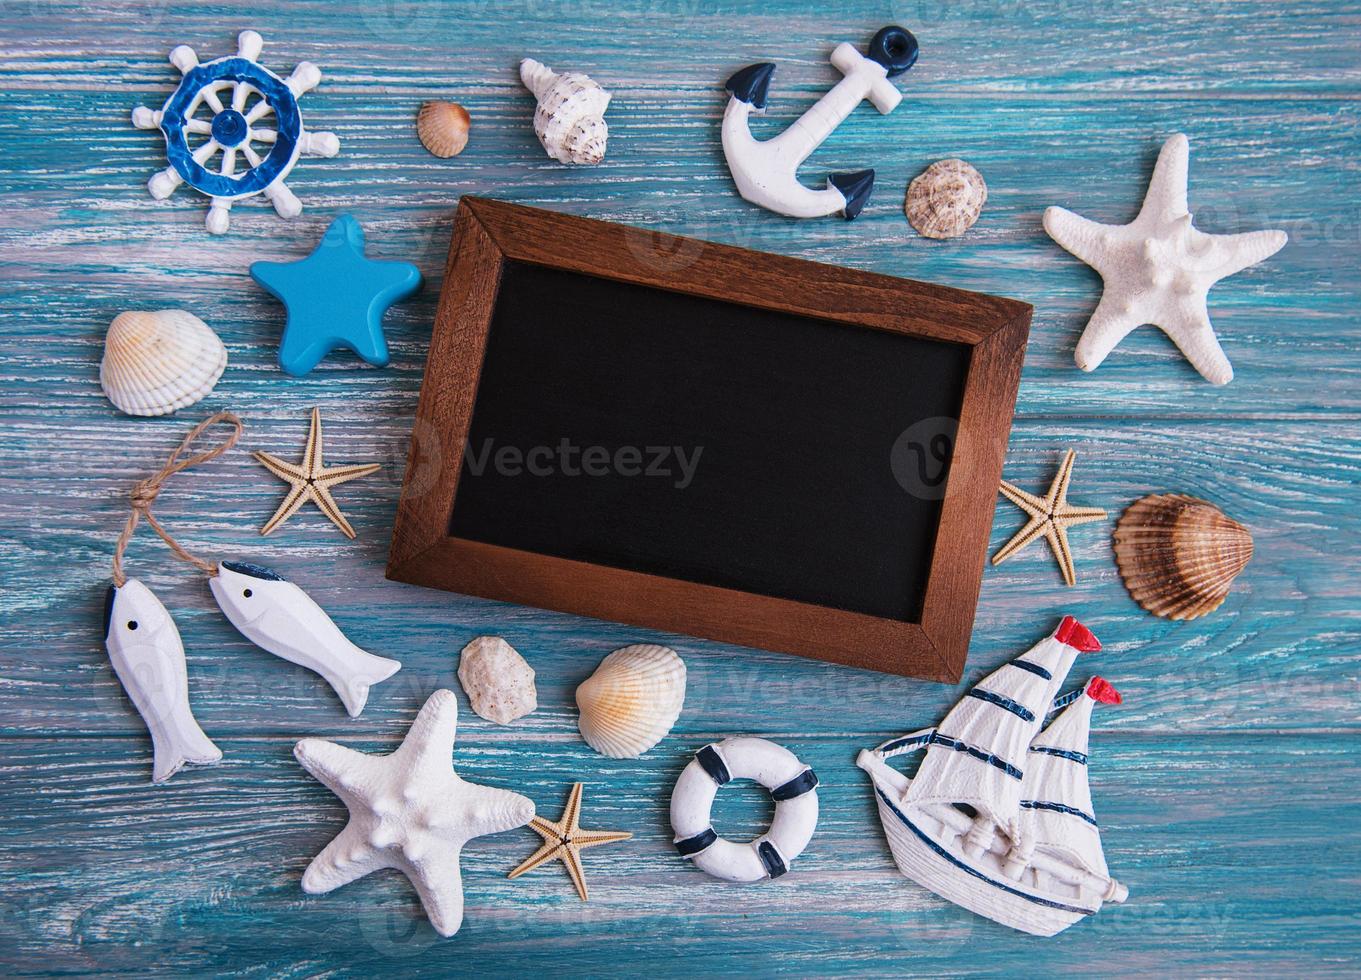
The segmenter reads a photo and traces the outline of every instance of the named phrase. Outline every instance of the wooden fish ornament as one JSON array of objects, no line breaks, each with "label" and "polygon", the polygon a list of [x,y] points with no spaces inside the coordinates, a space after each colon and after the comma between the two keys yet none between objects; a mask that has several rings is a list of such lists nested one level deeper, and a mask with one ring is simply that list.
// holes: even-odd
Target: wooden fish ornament
[{"label": "wooden fish ornament", "polygon": [[211,590],[225,617],[250,641],[270,653],[316,672],[334,689],[351,717],[357,717],[363,710],[371,687],[396,673],[402,665],[397,661],[370,654],[348,640],[327,614],[303,590],[266,567],[224,560],[210,581]]},{"label": "wooden fish ornament", "polygon": [[[163,782],[187,763],[216,763],[223,755],[196,724],[189,707],[185,655],[179,633],[168,611],[144,585],[124,573],[123,556],[142,518],[177,557],[206,573],[219,608],[242,634],[266,651],[319,673],[339,694],[351,718],[360,714],[372,687],[400,669],[401,663],[367,653],[347,640],[327,614],[298,587],[268,569],[237,562],[216,563],[186,551],[152,514],[152,507],[170,476],[222,455],[237,443],[244,427],[235,413],[219,412],[191,429],[157,473],[135,485],[130,494],[131,511],[115,546],[105,614],[105,642],[114,670],[150,731],[154,748],[153,782]],[[189,450],[206,430],[222,422],[232,428],[224,441],[192,454]]]},{"label": "wooden fish ornament", "polygon": [[221,760],[223,754],[201,729],[190,709],[184,648],[173,618],[153,593],[137,579],[126,579],[122,584],[109,586],[105,609],[105,645],[115,673],[145,723],[153,743],[153,783],[165,782],[186,764],[212,764]]}]

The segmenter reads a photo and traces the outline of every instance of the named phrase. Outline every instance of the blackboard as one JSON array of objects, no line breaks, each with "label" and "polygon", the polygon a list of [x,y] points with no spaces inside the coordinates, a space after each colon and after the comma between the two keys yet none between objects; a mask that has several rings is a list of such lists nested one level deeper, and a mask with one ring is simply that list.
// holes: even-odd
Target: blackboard
[{"label": "blackboard", "polygon": [[970,356],[967,346],[883,332],[510,261],[502,274],[449,531],[459,538],[910,622],[918,619],[940,512],[940,499],[911,492],[894,477],[892,452],[899,435],[927,419],[957,418]]},{"label": "blackboard", "polygon": [[497,202],[465,198],[460,208],[432,343],[389,567],[392,578],[905,673],[952,680],[963,667],[1030,310],[1012,301],[664,236]]}]

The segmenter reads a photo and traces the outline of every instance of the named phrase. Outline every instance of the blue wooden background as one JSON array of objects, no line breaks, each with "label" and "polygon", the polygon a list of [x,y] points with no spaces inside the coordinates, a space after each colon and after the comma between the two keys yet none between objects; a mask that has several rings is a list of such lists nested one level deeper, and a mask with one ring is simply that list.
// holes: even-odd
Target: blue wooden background
[{"label": "blue wooden background", "polygon": [[[1058,3],[1047,0],[715,4],[712,0],[276,3],[247,16],[238,5],[7,0],[0,16],[0,454],[3,659],[0,686],[0,973],[233,972],[255,976],[436,973],[867,974],[1083,973],[1319,975],[1355,972],[1361,952],[1361,591],[1358,495],[1361,14],[1343,2]],[[936,720],[963,690],[387,583],[382,571],[455,203],[472,192],[686,235],[1019,297],[1037,307],[1006,470],[1023,487],[1045,486],[1065,446],[1079,451],[1073,497],[1112,513],[1148,491],[1205,495],[1253,529],[1258,553],[1222,610],[1191,625],[1154,620],[1128,599],[1112,563],[1108,522],[1074,531],[1080,583],[1069,590],[1040,548],[986,574],[965,685],[1044,634],[1065,610],[1091,624],[1107,647],[1087,663],[1126,693],[1126,706],[1098,714],[1091,775],[1112,871],[1131,886],[1131,901],[1048,941],[1021,936],[956,909],[901,878],[891,865],[856,751]],[[463,776],[524,792],[554,816],[572,780],[585,781],[587,822],[634,831],[634,841],[587,854],[593,900],[582,905],[560,868],[504,880],[538,838],[522,830],[475,842],[464,855],[468,918],[457,938],[439,940],[399,875],[379,874],[320,898],[300,892],[301,869],[345,821],[343,806],[293,762],[292,742],[316,734],[376,752],[392,748],[430,690],[456,686],[457,650],[482,632],[505,635],[538,670],[539,711],[508,729],[463,712],[456,759]],[[304,584],[359,644],[406,664],[353,721],[319,680],[250,646],[221,618],[201,580],[143,531],[129,563],[175,613],[187,647],[194,710],[227,759],[152,788],[148,739],[110,671],[100,638],[100,606],[128,488],[158,465],[189,424],[222,407],[246,418],[243,449],[172,484],[158,511],[193,551],[265,562]],[[1044,236],[1039,215],[1051,203],[1115,223],[1134,216],[1161,140],[1178,130],[1192,138],[1191,207],[1206,231],[1288,230],[1286,249],[1212,291],[1212,315],[1238,376],[1226,389],[1204,384],[1159,332],[1139,330],[1093,375],[1075,369],[1071,350],[1099,295],[1100,279]],[[286,74],[302,58],[321,65],[326,80],[302,102],[309,126],[340,134],[339,158],[303,161],[290,181],[307,210],[287,224],[260,202],[237,206],[228,238],[204,233],[204,201],[184,189],[156,204],[143,185],[164,163],[159,137],[128,124],[133,105],[159,106],[177,79],[164,53],[187,42],[205,59],[231,52],[242,27],[265,35],[264,63]],[[778,61],[767,132],[777,132],[835,79],[826,54],[893,21],[917,32],[923,52],[891,117],[862,106],[805,168],[810,183],[829,170],[877,167],[881,183],[861,219],[794,222],[748,206],[735,195],[718,149],[723,78],[753,60]],[[665,812],[670,785],[695,747],[733,732],[767,736],[790,746],[821,773],[823,817],[811,847],[784,880],[743,888],[711,880],[674,856]],[[428,286],[387,318],[394,363],[380,371],[340,355],[300,380],[275,367],[281,308],[247,277],[250,261],[299,258],[342,210],[362,220],[374,255],[418,261]],[[103,399],[96,381],[104,328],[119,310],[176,306],[199,313],[227,342],[231,365],[207,402],[163,420],[123,418]],[[670,643],[691,669],[686,709],[671,736],[638,763],[602,759],[577,737],[572,691],[606,651],[637,640]],[[598,169],[566,169],[547,160],[530,130],[532,103],[513,70],[523,54],[590,73],[614,91],[609,155]],[[360,537],[350,543],[313,510],[265,541],[256,535],[281,489],[245,450],[298,451],[311,405],[322,407],[332,461],[382,461],[383,472],[338,491]],[[981,222],[964,240],[937,244],[913,235],[901,212],[904,185],[932,160],[958,154],[980,167],[991,195]],[[470,147],[450,162],[428,156],[413,133],[415,109],[432,96],[463,102],[474,118]],[[735,788],[721,796],[720,831],[754,834],[769,814],[757,794]],[[994,548],[1019,526],[1022,515],[999,497]]]}]

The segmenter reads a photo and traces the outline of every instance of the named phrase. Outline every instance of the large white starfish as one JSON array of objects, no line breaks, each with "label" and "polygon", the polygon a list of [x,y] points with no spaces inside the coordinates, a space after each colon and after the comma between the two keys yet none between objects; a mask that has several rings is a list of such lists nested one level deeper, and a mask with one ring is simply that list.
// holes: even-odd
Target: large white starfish
[{"label": "large white starfish", "polygon": [[1259,262],[1278,251],[1288,241],[1285,231],[1270,230],[1231,235],[1204,234],[1193,226],[1187,203],[1189,143],[1185,134],[1175,134],[1163,145],[1139,215],[1128,225],[1103,225],[1056,206],[1046,209],[1043,221],[1046,232],[1060,245],[1099,272],[1104,280],[1104,294],[1078,342],[1074,358],[1082,370],[1093,371],[1125,336],[1141,324],[1152,323],[1164,331],[1205,378],[1216,385],[1232,380],[1233,370],[1212,329],[1207,308],[1207,292],[1217,281]]},{"label": "large white starfish", "polygon": [[453,771],[452,758],[458,711],[456,696],[450,690],[437,690],[429,697],[399,748],[387,756],[370,756],[321,739],[303,739],[293,752],[303,767],[342,799],[349,810],[349,824],[310,863],[301,880],[304,892],[322,894],[380,869],[393,867],[406,875],[417,891],[432,926],[443,936],[453,936],[463,923],[464,902],[459,861],[462,846],[472,838],[522,827],[534,817],[534,803],[519,794],[466,782]]}]

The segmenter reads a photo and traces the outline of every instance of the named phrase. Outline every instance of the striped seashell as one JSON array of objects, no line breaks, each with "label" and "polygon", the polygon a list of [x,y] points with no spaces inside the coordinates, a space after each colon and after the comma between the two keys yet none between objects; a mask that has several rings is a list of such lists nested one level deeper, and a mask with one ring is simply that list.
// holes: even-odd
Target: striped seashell
[{"label": "striped seashell", "polygon": [[548,155],[565,164],[593,165],[602,162],[607,148],[608,128],[603,117],[612,95],[584,73],[571,72],[558,74],[534,59],[523,59],[519,67],[523,84],[534,94],[538,102],[534,120],[534,130]]},{"label": "striped seashell", "polygon": [[450,158],[462,152],[468,141],[470,126],[470,115],[464,107],[455,103],[439,101],[429,101],[422,105],[417,118],[417,131],[420,141],[431,154],[441,158]]},{"label": "striped seashell", "polygon": [[952,158],[935,162],[909,184],[905,206],[905,212],[910,223],[924,238],[947,239],[961,236],[976,223],[987,199],[987,188],[981,174],[966,161]]},{"label": "striped seashell", "polygon": [[1129,506],[1121,517],[1114,532],[1114,549],[1119,571],[1131,595],[1147,611],[1172,620],[1193,620],[1218,608],[1226,598],[1233,582],[1254,554],[1251,533],[1206,500],[1179,494],[1160,494],[1143,497]]},{"label": "striped seashell", "polygon": [[671,730],[685,702],[686,668],[680,657],[671,649],[657,645],[633,645],[616,651],[605,657],[594,673],[576,689],[576,700],[580,713],[579,728],[584,739],[596,751],[610,758],[637,758],[657,744]]},{"label": "striped seashell", "polygon": [[123,413],[138,416],[159,416],[196,403],[212,392],[227,363],[227,351],[218,336],[199,318],[183,310],[125,311],[112,320],[106,336],[104,356],[100,368],[100,384],[108,399]]}]

